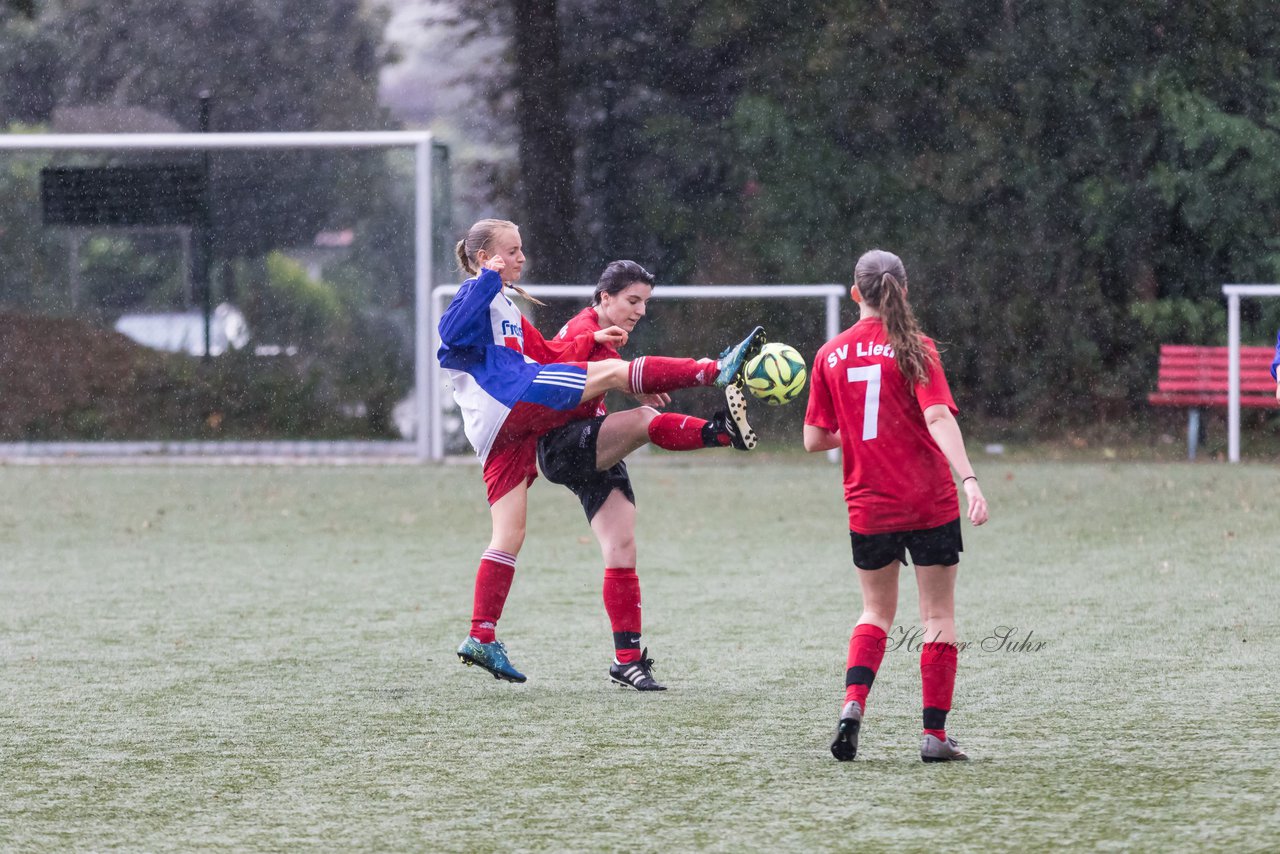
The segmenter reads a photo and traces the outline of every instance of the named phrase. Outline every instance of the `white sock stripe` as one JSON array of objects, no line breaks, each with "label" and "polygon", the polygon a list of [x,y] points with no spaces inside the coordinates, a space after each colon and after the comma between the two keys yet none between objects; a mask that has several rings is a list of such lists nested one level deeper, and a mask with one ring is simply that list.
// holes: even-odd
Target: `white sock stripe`
[{"label": "white sock stripe", "polygon": [[632,393],[639,394],[645,393],[641,387],[642,369],[645,358],[641,357],[633,361],[630,368],[630,381]]},{"label": "white sock stripe", "polygon": [[488,560],[510,566],[514,568],[516,564],[516,556],[496,549],[487,549],[482,555],[482,560]]}]

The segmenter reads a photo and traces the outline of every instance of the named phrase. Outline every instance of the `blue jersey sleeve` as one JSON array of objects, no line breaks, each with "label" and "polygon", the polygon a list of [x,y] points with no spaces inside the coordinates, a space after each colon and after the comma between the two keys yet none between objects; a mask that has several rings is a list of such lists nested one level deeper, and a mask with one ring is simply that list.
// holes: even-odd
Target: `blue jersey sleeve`
[{"label": "blue jersey sleeve", "polygon": [[502,280],[497,272],[485,269],[477,278],[466,280],[441,317],[439,331],[443,350],[453,348],[482,347],[493,343],[489,320],[488,308],[492,300],[502,290]]}]

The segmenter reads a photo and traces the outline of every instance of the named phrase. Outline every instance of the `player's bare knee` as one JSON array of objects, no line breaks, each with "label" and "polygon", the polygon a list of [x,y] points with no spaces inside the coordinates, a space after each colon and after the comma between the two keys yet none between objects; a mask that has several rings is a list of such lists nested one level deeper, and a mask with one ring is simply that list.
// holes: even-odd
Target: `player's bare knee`
[{"label": "player's bare knee", "polygon": [[636,540],[634,534],[621,534],[609,538],[607,542],[603,544],[605,549],[610,552],[616,554],[635,554],[636,550]]},{"label": "player's bare knee", "polygon": [[526,529],[525,524],[508,524],[494,531],[489,548],[494,548],[514,555],[519,553],[525,539]]}]

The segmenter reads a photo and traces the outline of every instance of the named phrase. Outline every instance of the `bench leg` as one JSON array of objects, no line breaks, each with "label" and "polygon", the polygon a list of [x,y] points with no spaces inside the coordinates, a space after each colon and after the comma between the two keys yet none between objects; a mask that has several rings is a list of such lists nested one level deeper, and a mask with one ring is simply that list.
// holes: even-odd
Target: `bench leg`
[{"label": "bench leg", "polygon": [[1199,442],[1200,414],[1200,410],[1196,408],[1189,409],[1187,443],[1188,453],[1188,459],[1193,461],[1196,457],[1196,453]]}]

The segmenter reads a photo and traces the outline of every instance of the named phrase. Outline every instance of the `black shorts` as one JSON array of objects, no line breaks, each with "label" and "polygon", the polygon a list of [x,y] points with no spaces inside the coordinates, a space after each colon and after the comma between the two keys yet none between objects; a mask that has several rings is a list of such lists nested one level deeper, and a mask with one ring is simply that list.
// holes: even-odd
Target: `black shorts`
[{"label": "black shorts", "polygon": [[917,566],[954,565],[959,563],[959,554],[963,549],[959,517],[938,527],[899,532],[875,534],[861,534],[850,530],[854,563],[859,569],[872,570],[883,568],[895,560],[906,563],[906,553],[910,551],[911,561]]},{"label": "black shorts", "polygon": [[635,498],[625,463],[621,462],[604,471],[598,471],[596,467],[598,435],[605,416],[576,421],[550,431],[540,438],[538,444],[538,463],[547,480],[567,486],[578,497],[589,521],[594,518],[613,490],[618,489],[634,506]]}]

